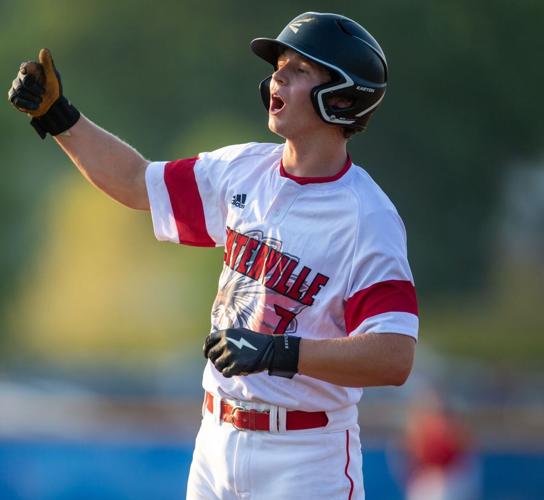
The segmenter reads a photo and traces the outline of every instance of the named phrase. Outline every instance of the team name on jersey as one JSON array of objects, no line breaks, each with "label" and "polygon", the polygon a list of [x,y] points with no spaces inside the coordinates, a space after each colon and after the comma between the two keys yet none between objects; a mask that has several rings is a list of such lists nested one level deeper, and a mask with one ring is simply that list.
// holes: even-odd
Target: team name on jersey
[{"label": "team name on jersey", "polygon": [[[299,265],[299,260],[276,249],[257,239],[227,228],[227,234],[224,257],[224,262],[229,268],[261,283],[266,287],[280,294],[295,300],[304,305],[311,306],[314,302],[316,297],[329,280],[327,276],[317,272],[309,283],[306,279],[314,273],[311,268]],[[299,272],[295,273],[299,267]]]}]

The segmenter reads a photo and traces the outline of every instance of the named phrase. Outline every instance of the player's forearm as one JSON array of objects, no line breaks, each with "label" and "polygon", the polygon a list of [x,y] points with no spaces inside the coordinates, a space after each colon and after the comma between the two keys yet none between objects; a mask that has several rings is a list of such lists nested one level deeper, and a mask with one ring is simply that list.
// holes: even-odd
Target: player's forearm
[{"label": "player's forearm", "polygon": [[407,379],[412,367],[415,349],[415,343],[414,339],[405,335],[404,334],[364,334],[343,339],[315,340],[303,339],[300,344],[300,351],[298,367],[299,373],[338,385],[354,387],[362,387],[396,385],[402,385]]},{"label": "player's forearm", "polygon": [[54,136],[57,142],[70,158],[82,174],[86,178],[94,185],[122,204],[131,208],[140,209],[150,209],[145,184],[145,172],[148,162],[132,147],[113,135],[99,127],[82,115],[78,122],[65,134]]}]

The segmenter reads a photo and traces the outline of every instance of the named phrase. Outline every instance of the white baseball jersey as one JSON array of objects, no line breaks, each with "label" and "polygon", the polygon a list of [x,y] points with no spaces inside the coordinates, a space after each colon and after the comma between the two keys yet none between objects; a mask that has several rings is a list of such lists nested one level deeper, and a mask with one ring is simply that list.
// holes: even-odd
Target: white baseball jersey
[{"label": "white baseball jersey", "polygon": [[[302,178],[289,175],[281,164],[283,145],[251,143],[230,146],[192,158],[169,162],[153,162],[147,169],[146,180],[155,234],[158,239],[198,246],[224,246],[224,264],[211,316],[211,331],[233,327],[245,327],[264,334],[287,334],[314,339],[328,339],[370,333],[399,333],[417,338],[418,326],[417,305],[414,285],[406,254],[406,236],[404,226],[393,204],[367,173],[349,160],[337,176],[324,178]],[[361,397],[362,389],[343,387],[298,374],[292,379],[270,376],[266,373],[224,378],[208,360],[202,384],[207,391],[237,400],[260,401],[288,408],[309,411],[331,411],[355,405]]]}]

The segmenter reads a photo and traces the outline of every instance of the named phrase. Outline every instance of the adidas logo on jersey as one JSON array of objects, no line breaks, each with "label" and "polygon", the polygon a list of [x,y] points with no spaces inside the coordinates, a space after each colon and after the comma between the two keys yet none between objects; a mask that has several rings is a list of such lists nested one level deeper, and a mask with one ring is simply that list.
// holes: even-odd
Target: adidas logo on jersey
[{"label": "adidas logo on jersey", "polygon": [[245,208],[246,196],[246,194],[238,194],[233,196],[231,204],[236,207],[241,209]]}]

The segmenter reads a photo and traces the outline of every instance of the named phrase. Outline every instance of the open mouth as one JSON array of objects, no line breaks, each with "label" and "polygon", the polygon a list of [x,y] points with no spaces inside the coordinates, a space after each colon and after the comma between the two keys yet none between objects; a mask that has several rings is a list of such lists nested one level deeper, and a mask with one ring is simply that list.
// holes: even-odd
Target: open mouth
[{"label": "open mouth", "polygon": [[276,114],[280,112],[285,106],[285,103],[283,99],[277,94],[272,94],[270,99],[270,103],[269,110],[271,114]]}]

